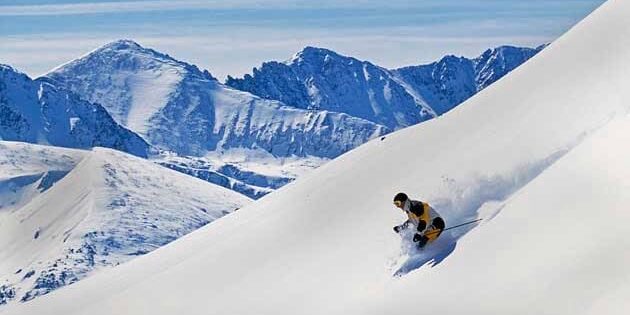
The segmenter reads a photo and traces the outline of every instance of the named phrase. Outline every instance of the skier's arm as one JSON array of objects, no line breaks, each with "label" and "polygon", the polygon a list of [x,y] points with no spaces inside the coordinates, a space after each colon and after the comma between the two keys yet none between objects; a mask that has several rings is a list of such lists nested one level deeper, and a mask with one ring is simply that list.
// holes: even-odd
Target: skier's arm
[{"label": "skier's arm", "polygon": [[413,202],[410,208],[410,212],[414,214],[418,218],[418,222],[417,229],[418,233],[422,233],[426,230],[427,226],[427,222],[421,218],[424,215],[425,209],[424,203],[420,202]]}]

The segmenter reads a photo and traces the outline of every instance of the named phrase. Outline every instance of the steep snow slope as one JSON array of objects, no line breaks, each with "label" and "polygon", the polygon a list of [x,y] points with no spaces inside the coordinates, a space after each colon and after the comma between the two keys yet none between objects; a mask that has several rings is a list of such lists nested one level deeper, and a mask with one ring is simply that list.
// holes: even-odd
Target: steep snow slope
[{"label": "steep snow slope", "polygon": [[206,71],[201,71],[196,67],[150,49],[145,48],[130,40],[122,40],[111,43],[54,70],[46,75],[51,81],[72,91],[92,102],[102,104],[119,123],[138,133],[151,144],[159,148],[185,155],[203,156],[209,151],[219,151],[234,148],[261,149],[278,156],[305,156],[309,155],[332,158],[388,131],[386,127],[362,119],[328,111],[305,110],[286,106],[278,102],[261,99],[245,92],[235,90],[221,84]]},{"label": "steep snow slope", "polygon": [[[6,314],[208,314],[276,314],[280,313],[325,314],[441,313],[456,314],[625,314],[630,307],[625,296],[630,290],[627,247],[628,195],[627,141],[630,130],[630,92],[627,88],[630,65],[630,1],[611,0],[525,65],[444,116],[373,141],[329,163],[263,199],[146,256],[18,308],[10,309]],[[451,225],[482,215],[489,221],[461,239],[464,230],[449,232],[424,253],[400,258],[399,239],[390,229],[404,217],[391,206],[392,195],[402,190],[432,203]],[[391,277],[397,270],[436,258],[442,259],[438,267],[411,271],[401,278]]]},{"label": "steep snow slope", "polygon": [[[89,276],[94,270],[117,265],[172,241],[250,202],[248,198],[218,186],[166,169],[148,161],[109,149],[97,148],[90,152],[9,142],[0,142],[0,191],[15,192],[11,194],[1,193],[0,197],[13,196],[14,204],[0,208],[0,285],[4,286],[5,293],[11,289],[14,301],[26,301]],[[0,291],[0,304],[7,302]]]},{"label": "steep snow slope", "polygon": [[101,106],[84,101],[69,91],[58,87],[48,80],[44,79],[32,80],[27,76],[8,66],[0,64],[0,139],[14,141],[22,141],[68,147],[81,148],[90,148],[96,146],[110,147],[119,150],[125,151],[138,156],[148,156],[148,145],[140,137],[117,124]]},{"label": "steep snow slope", "polygon": [[[626,145],[630,140],[630,117],[626,115],[609,124],[552,166],[504,204],[500,214],[493,220],[459,242],[456,254],[445,263],[433,269],[412,273],[398,283],[388,283],[378,295],[366,299],[356,312],[362,314],[406,313],[418,308],[415,298],[423,297],[423,309],[439,310],[445,314],[626,314],[630,311],[630,268],[627,263],[630,259],[630,241],[627,225],[630,220],[630,169],[627,162],[630,158],[630,151]],[[452,302],[455,296],[457,303]]]}]

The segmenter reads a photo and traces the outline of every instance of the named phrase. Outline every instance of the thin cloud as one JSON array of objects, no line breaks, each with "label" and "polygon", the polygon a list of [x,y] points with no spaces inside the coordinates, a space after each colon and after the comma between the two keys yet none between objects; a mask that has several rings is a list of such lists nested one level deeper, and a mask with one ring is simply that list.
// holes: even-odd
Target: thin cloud
[{"label": "thin cloud", "polygon": [[[87,3],[67,3],[28,5],[0,5],[0,16],[32,16],[93,14],[135,12],[207,9],[312,9],[348,9],[352,8],[371,9],[420,9],[427,10],[454,9],[466,11],[470,10],[483,11],[489,9],[493,10],[512,9],[516,6],[520,6],[519,1],[499,0],[469,0],[465,1],[453,0],[440,0],[418,1],[396,0],[383,1],[367,0],[344,1],[330,0],[313,1],[309,0],[235,0],[231,1],[215,0],[183,0],[177,1],[150,0],[144,1],[91,2]],[[567,5],[592,5],[593,0],[567,0],[561,1],[543,0],[529,0],[526,8],[531,12],[537,8],[547,10],[555,6],[565,9]]]}]

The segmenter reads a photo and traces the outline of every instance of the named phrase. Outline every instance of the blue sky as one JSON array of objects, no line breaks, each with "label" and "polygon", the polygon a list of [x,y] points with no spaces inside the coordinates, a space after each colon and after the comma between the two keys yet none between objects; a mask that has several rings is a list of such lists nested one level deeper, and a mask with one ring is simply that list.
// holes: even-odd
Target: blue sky
[{"label": "blue sky", "polygon": [[264,61],[287,59],[306,45],[324,47],[390,68],[430,62],[448,54],[475,56],[487,48],[505,44],[535,46],[552,41],[604,2],[604,0],[417,0],[413,1],[393,0],[318,1],[256,0],[209,1],[191,0],[167,1],[162,0],[128,1],[68,1],[34,0],[12,1],[0,0],[0,63],[9,64],[35,77],[62,63],[82,55],[108,42],[122,38],[130,39],[206,69],[222,80],[228,74],[239,77]]}]

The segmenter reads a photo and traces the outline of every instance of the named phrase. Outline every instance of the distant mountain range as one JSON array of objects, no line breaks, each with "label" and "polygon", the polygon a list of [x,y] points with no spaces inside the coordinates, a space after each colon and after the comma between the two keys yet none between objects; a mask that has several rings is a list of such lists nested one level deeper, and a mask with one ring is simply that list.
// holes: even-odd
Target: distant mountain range
[{"label": "distant mountain range", "polygon": [[134,131],[155,147],[184,155],[203,156],[206,152],[236,148],[261,149],[278,156],[305,156],[309,155],[333,158],[375,137],[391,131],[385,127],[363,119],[337,112],[306,110],[288,106],[279,102],[262,99],[251,94],[233,89],[220,83],[206,71],[201,71],[196,67],[150,49],[144,48],[132,41],[122,40],[107,45],[81,58],[62,66],[46,75],[53,82],[80,95],[86,100],[103,105],[117,122]]},{"label": "distant mountain range", "polygon": [[384,125],[391,129],[397,129],[409,126],[445,113],[511,71],[543,49],[544,45],[534,49],[503,46],[488,50],[478,57],[473,59],[451,56],[444,57],[440,61],[425,65],[388,70],[368,62],[340,55],[330,50],[319,48],[307,47],[286,62],[267,62],[240,80],[228,76],[226,84],[234,88],[252,93],[263,98],[281,101],[288,105],[306,109],[329,110],[344,113]]},{"label": "distant mountain range", "polygon": [[[261,151],[281,159],[292,156],[331,159],[376,137],[441,115],[497,80],[540,51],[544,46],[533,49],[504,46],[488,50],[475,59],[448,56],[435,63],[391,70],[322,48],[307,47],[285,62],[267,62],[242,79],[228,78],[225,84],[220,83],[209,72],[128,40],[119,40],[99,48],[82,57],[62,65],[40,78],[33,80],[8,66],[0,67],[0,139],[55,145],[74,148],[109,147],[144,157],[153,156],[159,164],[239,192],[253,198],[258,198],[295,178],[291,175],[266,175],[231,164],[212,163],[203,157],[211,152],[217,156],[235,149]],[[177,160],[161,158],[159,152],[170,152],[179,156]]]}]

